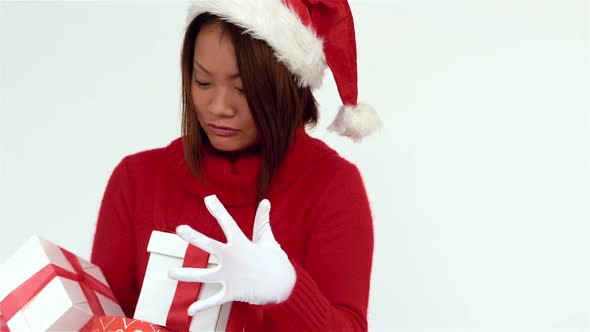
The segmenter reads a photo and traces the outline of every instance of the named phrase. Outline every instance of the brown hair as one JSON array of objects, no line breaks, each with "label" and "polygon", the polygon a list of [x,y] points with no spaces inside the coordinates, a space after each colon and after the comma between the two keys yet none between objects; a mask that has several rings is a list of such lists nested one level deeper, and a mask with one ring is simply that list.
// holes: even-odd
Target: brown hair
[{"label": "brown hair", "polygon": [[271,48],[263,41],[253,38],[240,27],[224,21],[213,15],[206,13],[198,16],[190,23],[186,31],[181,56],[182,88],[182,131],[184,155],[192,172],[197,178],[201,178],[203,147],[208,141],[204,132],[199,124],[191,97],[191,89],[195,40],[201,28],[211,24],[221,24],[224,32],[228,34],[234,45],[238,67],[246,98],[261,139],[260,148],[262,156],[262,163],[258,179],[258,190],[257,201],[261,200],[284,159],[296,130],[303,125],[316,126],[318,119],[317,103],[309,87],[299,87],[296,79],[283,64],[276,59]]}]

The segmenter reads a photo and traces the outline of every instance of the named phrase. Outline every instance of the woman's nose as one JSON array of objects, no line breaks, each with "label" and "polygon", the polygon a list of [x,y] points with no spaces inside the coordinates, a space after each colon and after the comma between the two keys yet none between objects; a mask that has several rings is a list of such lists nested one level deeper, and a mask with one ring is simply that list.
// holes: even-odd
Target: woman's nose
[{"label": "woman's nose", "polygon": [[235,115],[235,111],[230,98],[231,96],[228,90],[224,88],[219,88],[214,91],[209,107],[209,112],[219,116],[229,117]]}]

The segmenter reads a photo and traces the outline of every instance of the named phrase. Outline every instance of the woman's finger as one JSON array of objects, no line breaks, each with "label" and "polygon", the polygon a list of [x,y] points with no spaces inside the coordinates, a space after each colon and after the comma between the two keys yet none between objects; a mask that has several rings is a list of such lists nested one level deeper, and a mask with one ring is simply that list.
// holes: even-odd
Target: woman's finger
[{"label": "woman's finger", "polygon": [[219,268],[176,268],[170,269],[168,274],[171,279],[174,279],[179,281],[194,282],[208,283],[213,282],[220,282],[219,278],[217,274]]},{"label": "woman's finger", "polygon": [[204,198],[204,201],[207,208],[211,215],[215,217],[222,229],[227,239],[228,243],[231,242],[234,236],[245,236],[233,218],[228,212],[223,205],[215,195],[211,195]]},{"label": "woman's finger", "polygon": [[184,240],[197,247],[211,254],[215,255],[219,255],[221,251],[224,244],[216,240],[210,238],[195,230],[187,225],[181,225],[176,228],[177,234]]},{"label": "woman's finger", "polygon": [[193,316],[199,312],[207,309],[212,307],[220,305],[228,301],[224,301],[224,295],[225,291],[223,289],[218,292],[210,297],[195,302],[189,306],[188,311],[188,316]]},{"label": "woman's finger", "polygon": [[259,204],[256,212],[253,231],[252,241],[256,243],[266,242],[271,243],[277,242],[276,241],[270,227],[270,211],[271,207],[270,203],[267,199],[263,199]]}]

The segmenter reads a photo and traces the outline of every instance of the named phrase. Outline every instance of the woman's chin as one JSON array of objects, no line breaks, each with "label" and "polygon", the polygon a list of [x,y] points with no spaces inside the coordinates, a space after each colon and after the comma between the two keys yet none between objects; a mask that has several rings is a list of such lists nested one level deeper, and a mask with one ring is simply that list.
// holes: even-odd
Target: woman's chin
[{"label": "woman's chin", "polygon": [[226,137],[214,135],[207,135],[208,140],[210,145],[216,150],[222,152],[228,152],[228,153],[253,150],[258,151],[259,143],[255,140],[245,139],[238,135],[231,137]]},{"label": "woman's chin", "polygon": [[234,142],[222,139],[213,139],[209,138],[212,147],[217,150],[223,152],[236,152],[241,150],[245,148],[238,142]]}]

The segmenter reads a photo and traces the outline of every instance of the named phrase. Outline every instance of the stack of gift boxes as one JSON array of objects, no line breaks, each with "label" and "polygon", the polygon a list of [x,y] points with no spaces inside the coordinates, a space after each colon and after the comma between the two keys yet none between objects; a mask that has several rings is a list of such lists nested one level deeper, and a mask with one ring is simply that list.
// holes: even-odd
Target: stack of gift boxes
[{"label": "stack of gift boxes", "polygon": [[193,317],[188,317],[187,308],[196,300],[206,298],[220,290],[221,285],[214,283],[202,284],[176,281],[168,277],[168,270],[177,267],[213,267],[218,263],[215,257],[186,242],[175,234],[153,231],[148,246],[150,257],[135,313],[133,318],[126,317],[111,291],[105,278],[97,266],[42,238],[34,236],[9,257],[0,267],[0,331],[18,332],[23,331],[156,331],[242,331],[245,324],[240,303],[228,303],[199,312]]}]

